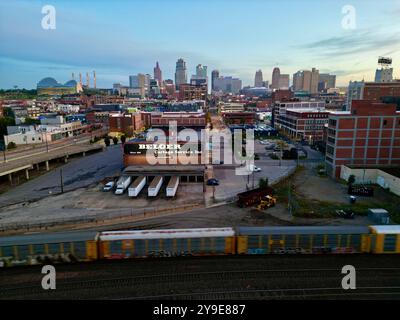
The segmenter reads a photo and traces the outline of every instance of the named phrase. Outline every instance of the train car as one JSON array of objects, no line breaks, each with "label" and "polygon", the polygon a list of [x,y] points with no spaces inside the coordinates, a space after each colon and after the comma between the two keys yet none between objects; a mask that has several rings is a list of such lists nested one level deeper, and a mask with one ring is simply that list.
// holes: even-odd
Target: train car
[{"label": "train car", "polygon": [[370,226],[371,234],[371,252],[380,254],[382,253],[387,254],[400,253],[400,225],[376,225]]},{"label": "train car", "polygon": [[70,232],[14,236],[0,237],[0,266],[4,267],[18,265],[30,265],[46,263],[85,261],[90,261],[98,259],[97,250],[97,232],[86,232]]},{"label": "train car", "polygon": [[235,233],[233,228],[202,228],[198,229],[180,229],[158,230],[120,231],[101,232],[99,235],[100,258],[109,259],[116,259],[142,257],[166,257],[192,255],[220,255],[235,254]]},{"label": "train car", "polygon": [[369,252],[370,246],[369,228],[360,226],[304,226],[294,227],[279,226],[275,227],[239,227],[237,230],[237,254],[257,254],[290,253],[358,253]]}]

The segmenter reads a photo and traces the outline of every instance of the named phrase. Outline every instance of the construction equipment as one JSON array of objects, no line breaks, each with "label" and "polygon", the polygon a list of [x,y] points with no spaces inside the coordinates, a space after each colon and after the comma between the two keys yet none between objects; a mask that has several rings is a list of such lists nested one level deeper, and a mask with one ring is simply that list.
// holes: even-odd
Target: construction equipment
[{"label": "construction equipment", "polygon": [[258,204],[256,208],[259,210],[264,210],[268,208],[272,207],[276,205],[277,199],[274,197],[270,195],[266,195],[262,201]]}]

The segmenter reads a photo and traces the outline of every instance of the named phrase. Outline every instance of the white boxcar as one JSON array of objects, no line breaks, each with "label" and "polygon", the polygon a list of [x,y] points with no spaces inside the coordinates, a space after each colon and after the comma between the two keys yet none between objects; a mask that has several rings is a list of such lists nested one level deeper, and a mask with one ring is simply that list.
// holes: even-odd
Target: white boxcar
[{"label": "white boxcar", "polygon": [[137,177],[128,189],[128,196],[131,197],[137,197],[145,185],[146,183],[146,179],[144,176],[141,176]]},{"label": "white boxcar", "polygon": [[166,191],[166,196],[169,197],[174,197],[176,193],[177,189],[179,185],[179,177],[177,176],[172,176],[167,186]]},{"label": "white boxcar", "polygon": [[163,182],[163,178],[162,176],[158,176],[153,179],[148,188],[148,195],[149,197],[153,197],[157,196],[158,193],[160,189]]}]

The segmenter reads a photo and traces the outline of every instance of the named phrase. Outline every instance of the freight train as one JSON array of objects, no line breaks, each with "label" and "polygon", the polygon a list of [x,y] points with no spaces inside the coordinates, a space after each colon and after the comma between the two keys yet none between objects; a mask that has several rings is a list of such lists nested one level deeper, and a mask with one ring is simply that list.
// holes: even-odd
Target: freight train
[{"label": "freight train", "polygon": [[352,253],[389,254],[400,254],[400,225],[378,225],[374,226],[293,226],[218,228],[111,231],[103,232],[87,231],[0,237],[0,267],[20,265],[63,263],[111,259],[188,256],[272,254],[348,254]]}]

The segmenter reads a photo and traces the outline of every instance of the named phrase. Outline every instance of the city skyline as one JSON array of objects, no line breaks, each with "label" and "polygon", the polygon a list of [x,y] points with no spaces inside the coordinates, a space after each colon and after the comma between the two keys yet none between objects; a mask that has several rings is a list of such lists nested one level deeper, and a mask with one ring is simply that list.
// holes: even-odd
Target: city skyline
[{"label": "city skyline", "polygon": [[[151,73],[156,61],[160,64],[164,79],[174,79],[176,60],[181,57],[186,61],[189,75],[194,72],[197,64],[208,65],[209,73],[216,68],[223,75],[241,78],[244,86],[253,85],[255,71],[261,69],[265,80],[271,82],[272,68],[279,67],[282,72],[291,76],[299,70],[316,68],[322,73],[337,74],[337,86],[346,86],[350,80],[364,80],[373,81],[378,57],[387,55],[393,58],[394,77],[400,77],[400,23],[392,19],[400,10],[400,5],[394,1],[375,2],[371,1],[355,1],[351,3],[356,11],[356,28],[351,30],[343,29],[342,25],[344,1],[319,3],[312,1],[297,3],[290,1],[255,1],[249,2],[205,1],[188,4],[182,1],[148,1],[118,2],[110,12],[108,1],[95,2],[84,1],[73,3],[61,0],[52,2],[57,12],[57,26],[55,30],[43,30],[41,25],[43,1],[17,1],[0,4],[0,42],[0,88],[8,89],[16,85],[20,88],[35,88],[38,81],[48,75],[65,83],[73,73],[97,70],[97,88],[110,87],[117,82],[127,85],[129,75],[140,73]],[[204,24],[199,17],[205,13],[211,21],[218,21],[218,24]],[[303,32],[297,33],[290,21],[300,21]],[[265,37],[254,31],[261,27],[265,30]],[[240,18],[243,22],[239,28],[237,22]]]}]

